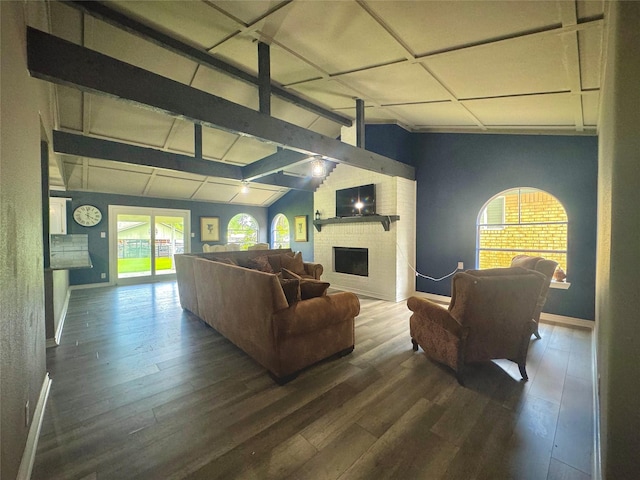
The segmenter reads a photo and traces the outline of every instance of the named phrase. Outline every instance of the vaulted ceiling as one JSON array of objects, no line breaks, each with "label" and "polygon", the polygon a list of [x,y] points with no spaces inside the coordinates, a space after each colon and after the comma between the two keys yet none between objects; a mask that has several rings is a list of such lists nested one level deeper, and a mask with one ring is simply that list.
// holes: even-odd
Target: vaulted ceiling
[{"label": "vaulted ceiling", "polygon": [[[258,44],[270,45],[271,116],[328,137],[338,138],[345,123],[356,119],[356,98],[364,101],[364,122],[396,124],[412,132],[441,132],[595,134],[597,126],[604,23],[603,1],[314,1],[193,1],[128,1],[102,2],[106,7],[195,51],[232,67],[226,71],[165,47],[162,43],[87,11],[77,2],[50,2],[50,33],[81,46],[257,111],[259,107],[259,86],[236,75],[237,71],[258,79]],[[52,159],[52,184],[75,190],[268,206],[290,190],[286,187],[267,183],[252,183],[248,194],[239,194],[240,179],[104,160],[97,155],[59,154]],[[143,108],[122,100],[69,86],[55,85],[56,127],[61,131],[189,156],[195,156],[194,124],[183,117]],[[202,159],[242,168],[278,152],[278,145],[236,131],[202,126]],[[293,178],[308,176],[309,163],[297,161],[280,170]],[[320,107],[316,111],[304,102]]]}]

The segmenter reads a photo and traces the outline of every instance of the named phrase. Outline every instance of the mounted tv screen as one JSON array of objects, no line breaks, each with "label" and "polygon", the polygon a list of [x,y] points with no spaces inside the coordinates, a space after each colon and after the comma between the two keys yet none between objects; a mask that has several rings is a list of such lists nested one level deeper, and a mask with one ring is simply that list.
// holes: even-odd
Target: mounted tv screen
[{"label": "mounted tv screen", "polygon": [[336,217],[343,217],[367,215],[372,215],[376,213],[375,208],[375,184],[370,184],[336,191]]}]

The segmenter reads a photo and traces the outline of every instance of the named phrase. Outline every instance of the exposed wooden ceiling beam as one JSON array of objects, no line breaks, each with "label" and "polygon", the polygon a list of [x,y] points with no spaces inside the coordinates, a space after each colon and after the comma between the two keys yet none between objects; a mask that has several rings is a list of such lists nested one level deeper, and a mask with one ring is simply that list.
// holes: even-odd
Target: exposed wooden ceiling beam
[{"label": "exposed wooden ceiling beam", "polygon": [[201,175],[239,180],[242,180],[242,172],[240,167],[223,163],[205,160],[161,150],[91,137],[55,130],[53,134],[53,148],[56,153],[106,160],[185,172]]},{"label": "exposed wooden ceiling beam", "polygon": [[[65,3],[103,21],[149,41],[157,45],[198,63],[229,75],[257,87],[260,85],[260,79],[256,76],[219,59],[205,52],[165,34],[151,27],[124,15],[98,2],[74,1],[69,1]],[[351,126],[352,122],[350,118],[315,104],[276,84],[271,84],[271,93],[295,105],[322,116],[341,125]]]},{"label": "exposed wooden ceiling beam", "polygon": [[392,176],[415,179],[415,169],[411,166],[369,151],[349,145],[340,141],[263,114],[221,98],[77,45],[49,34],[27,27],[27,45],[28,67],[32,76],[44,80],[77,88],[81,90],[125,100],[150,109],[215,128],[252,137],[308,155],[323,155],[334,161]]},{"label": "exposed wooden ceiling beam", "polygon": [[[57,130],[53,130],[53,149],[56,153],[118,162],[184,172],[211,177],[225,178],[236,180],[243,180],[242,167],[192,157],[156,149],[75,134]],[[313,191],[319,185],[316,181],[280,174],[272,174],[252,181],[258,183],[289,188],[298,190]]]},{"label": "exposed wooden ceiling beam", "polygon": [[289,150],[282,150],[242,167],[243,178],[248,181],[276,172],[280,171],[287,167],[291,167],[309,161],[309,155]]}]

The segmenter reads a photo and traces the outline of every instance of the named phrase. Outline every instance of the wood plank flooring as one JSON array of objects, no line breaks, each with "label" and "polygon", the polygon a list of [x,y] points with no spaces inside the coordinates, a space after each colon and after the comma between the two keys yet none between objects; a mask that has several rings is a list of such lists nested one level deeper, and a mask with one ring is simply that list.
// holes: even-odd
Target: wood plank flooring
[{"label": "wood plank flooring", "polygon": [[505,360],[472,366],[466,376],[466,387],[460,387],[451,372],[427,359],[421,350],[413,353],[408,331],[409,311],[405,304],[361,298],[361,314],[356,320],[356,347],[350,356],[316,365],[285,386],[276,386],[264,369],[211,328],[180,308],[175,282],[73,291],[60,346],[47,352],[48,368],[53,380],[37,452],[32,478],[49,480],[130,479],[385,479],[590,479],[594,423],[592,418],[591,331],[541,324],[542,340],[532,339],[527,366],[530,382],[520,383],[517,366]]}]

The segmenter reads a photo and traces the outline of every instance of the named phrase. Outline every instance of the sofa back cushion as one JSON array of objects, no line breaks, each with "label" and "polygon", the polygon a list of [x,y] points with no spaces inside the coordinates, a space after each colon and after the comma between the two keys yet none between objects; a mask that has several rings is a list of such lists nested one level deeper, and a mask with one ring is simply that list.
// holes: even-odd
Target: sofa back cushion
[{"label": "sofa back cushion", "polygon": [[305,275],[306,273],[302,256],[301,252],[297,252],[293,257],[291,257],[284,255],[280,257],[281,265],[282,269],[286,269],[298,275]]}]

